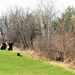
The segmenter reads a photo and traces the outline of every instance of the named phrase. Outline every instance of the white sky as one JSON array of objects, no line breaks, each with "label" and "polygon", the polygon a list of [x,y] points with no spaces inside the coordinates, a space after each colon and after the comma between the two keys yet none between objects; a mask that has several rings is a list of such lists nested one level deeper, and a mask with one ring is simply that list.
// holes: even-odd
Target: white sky
[{"label": "white sky", "polygon": [[62,12],[63,10],[64,12],[65,8],[67,8],[69,5],[75,7],[75,0],[57,0],[56,4],[57,3],[57,5],[56,5],[58,10]]},{"label": "white sky", "polygon": [[[0,0],[0,13],[2,13],[3,11],[3,13],[7,10],[12,6],[16,6],[16,5],[20,6],[24,8],[30,7],[31,9],[35,9],[35,8],[37,4],[37,0]],[[56,6],[57,10],[61,12],[62,10],[63,12],[64,8],[68,8],[66,7],[70,5],[75,7],[75,0],[55,0],[56,4]],[[39,0],[39,1],[40,1],[41,0]]]}]

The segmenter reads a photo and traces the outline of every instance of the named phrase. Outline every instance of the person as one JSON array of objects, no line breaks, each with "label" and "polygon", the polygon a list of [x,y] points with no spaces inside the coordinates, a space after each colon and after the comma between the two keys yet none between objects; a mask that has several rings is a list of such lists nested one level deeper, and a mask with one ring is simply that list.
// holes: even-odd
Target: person
[{"label": "person", "polygon": [[3,42],[1,48],[1,50],[6,50],[6,44],[7,43]]},{"label": "person", "polygon": [[13,42],[10,41],[8,44],[9,46],[8,50],[13,50]]}]

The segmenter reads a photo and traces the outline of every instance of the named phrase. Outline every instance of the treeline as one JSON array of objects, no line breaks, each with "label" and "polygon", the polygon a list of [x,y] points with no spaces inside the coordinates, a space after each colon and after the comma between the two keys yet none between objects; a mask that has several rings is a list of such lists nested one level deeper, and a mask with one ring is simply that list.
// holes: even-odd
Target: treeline
[{"label": "treeline", "polygon": [[24,11],[24,9],[20,7],[13,7],[15,8],[11,8],[8,13],[4,14],[2,14],[2,16],[0,18],[0,27],[1,37],[3,41],[7,41],[5,40],[9,41],[13,41],[14,44],[15,42],[18,47],[22,46],[24,48],[29,48],[31,45],[33,48],[33,40],[38,33],[39,35],[40,29],[40,25],[37,25],[40,23],[36,22],[36,15],[33,15],[28,8]]},{"label": "treeline", "polygon": [[[52,1],[47,2],[45,1],[46,2],[41,2],[38,4],[38,8],[34,11],[30,11],[30,9],[28,9],[24,10],[24,9],[20,7],[16,7],[12,9],[12,7],[6,14],[2,14],[2,16],[0,16],[0,31],[2,40],[4,41],[9,40],[7,41],[11,40],[14,42],[17,47],[21,47],[22,46],[24,48],[30,48],[30,47],[35,49],[34,47],[34,43],[35,39],[38,39],[37,43],[38,47],[39,48],[34,51],[40,53],[41,58],[42,57],[45,57],[49,59],[50,60],[55,60],[71,62],[75,63],[75,8],[70,6],[66,9],[64,13],[62,13],[60,17],[56,16],[57,14],[54,9],[54,5]],[[35,46],[36,48],[36,45]]]}]

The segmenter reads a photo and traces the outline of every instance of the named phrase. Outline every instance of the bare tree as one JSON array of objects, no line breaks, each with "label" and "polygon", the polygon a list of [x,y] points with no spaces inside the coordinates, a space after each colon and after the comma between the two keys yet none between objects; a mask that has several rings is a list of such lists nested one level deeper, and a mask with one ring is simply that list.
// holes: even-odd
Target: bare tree
[{"label": "bare tree", "polygon": [[7,34],[6,35],[7,31],[8,23],[7,14],[4,15],[3,13],[0,20],[0,27],[1,35],[4,43],[5,40],[7,40],[7,36],[6,38]]},{"label": "bare tree", "polygon": [[[21,41],[22,43],[24,47],[24,48],[28,47],[27,41],[28,29],[27,22],[26,21],[28,13],[28,12],[25,14],[22,8],[18,8],[16,7],[14,11],[12,10],[10,11],[9,18],[9,25],[10,26],[9,29],[10,27],[9,32],[10,41],[13,37],[14,38],[13,41],[16,41],[18,37],[18,40],[20,40],[19,44]],[[12,33],[12,36],[10,38],[10,34]]]},{"label": "bare tree", "polygon": [[39,16],[40,18],[40,22],[41,28],[42,38],[44,39],[45,34],[44,25],[44,16],[43,5],[43,1],[41,0],[42,1],[38,2],[38,10],[40,14]]}]

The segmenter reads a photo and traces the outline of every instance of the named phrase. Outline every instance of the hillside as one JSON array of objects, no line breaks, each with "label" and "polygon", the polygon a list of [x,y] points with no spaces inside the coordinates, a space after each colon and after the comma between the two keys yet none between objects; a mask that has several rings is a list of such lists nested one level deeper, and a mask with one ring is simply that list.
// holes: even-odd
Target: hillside
[{"label": "hillside", "polygon": [[33,59],[24,52],[21,52],[22,57],[17,56],[17,52],[7,51],[2,51],[1,49],[0,54],[0,75],[61,75],[59,74],[64,75],[75,75],[75,73],[74,73],[71,71],[70,71],[58,66],[59,65],[54,65],[49,63],[46,61],[41,60],[37,60]]}]

